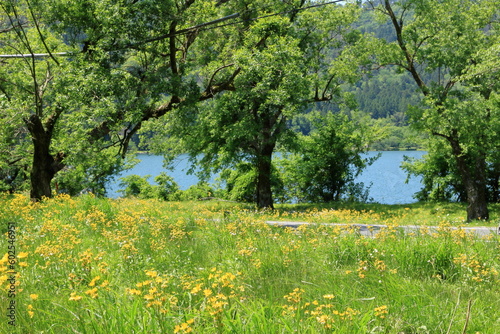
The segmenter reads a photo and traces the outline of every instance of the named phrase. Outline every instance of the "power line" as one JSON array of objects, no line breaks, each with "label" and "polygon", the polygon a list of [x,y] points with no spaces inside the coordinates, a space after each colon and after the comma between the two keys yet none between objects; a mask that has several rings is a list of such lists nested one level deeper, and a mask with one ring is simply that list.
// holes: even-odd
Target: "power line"
[{"label": "power line", "polygon": [[[294,9],[277,13],[270,14],[254,18],[247,19],[221,25],[210,27],[215,24],[240,17],[240,13],[236,13],[211,21],[203,23],[187,28],[179,30],[172,34],[166,34],[155,37],[126,46],[129,47],[133,47],[157,41],[173,37],[187,34],[196,31],[203,31],[221,28],[232,25],[241,24],[241,23],[255,21],[266,18],[305,10],[309,9],[337,3],[344,2],[344,0],[337,0],[311,5],[301,8]],[[48,57],[52,55],[55,56],[68,56],[74,53],[70,52],[60,52],[51,54],[47,53],[25,54],[0,55],[0,58],[29,58]]]},{"label": "power line", "polygon": [[[0,55],[0,58],[35,58],[48,57],[51,55],[48,53],[34,53],[32,54],[16,54],[4,55]],[[72,54],[71,52],[60,52],[56,53],[50,53],[54,56],[68,56]]]},{"label": "power line", "polygon": [[345,2],[345,0],[334,0],[336,1],[331,1],[308,6],[306,7],[275,13],[270,14],[254,18],[247,19],[225,24],[212,27],[208,27],[208,26],[224,21],[242,16],[239,12],[219,19],[198,25],[188,28],[177,31],[172,34],[166,34],[133,44],[133,46],[141,45],[160,40],[190,33],[199,30],[205,31],[208,30],[216,29],[232,25],[240,24],[246,22],[255,21],[266,18],[301,11],[309,9],[337,3],[341,2]]}]

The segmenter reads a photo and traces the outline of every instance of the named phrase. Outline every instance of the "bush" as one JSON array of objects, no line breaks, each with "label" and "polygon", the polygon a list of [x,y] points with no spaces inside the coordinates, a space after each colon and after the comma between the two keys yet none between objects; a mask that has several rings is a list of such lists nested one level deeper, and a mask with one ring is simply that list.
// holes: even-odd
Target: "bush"
[{"label": "bush", "polygon": [[190,186],[187,190],[181,191],[179,190],[176,194],[177,197],[178,195],[178,200],[184,201],[193,200],[197,200],[210,197],[214,194],[214,190],[205,182],[199,182],[198,184]]},{"label": "bush", "polygon": [[135,197],[144,199],[151,198],[155,198],[155,192],[153,191],[153,187],[148,181],[150,174],[143,177],[133,174],[120,178],[119,187],[126,187],[117,191],[125,197]]},{"label": "bush", "polygon": [[153,186],[155,191],[155,197],[160,199],[167,200],[178,200],[180,188],[179,187],[172,177],[163,172],[154,179],[158,186]]}]

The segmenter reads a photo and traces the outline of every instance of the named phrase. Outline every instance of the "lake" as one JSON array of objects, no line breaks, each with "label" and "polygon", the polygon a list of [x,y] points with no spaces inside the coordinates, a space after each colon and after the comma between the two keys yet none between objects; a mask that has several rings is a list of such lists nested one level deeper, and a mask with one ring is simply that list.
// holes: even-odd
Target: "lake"
[{"label": "lake", "polygon": [[[416,201],[413,197],[414,193],[421,189],[421,179],[413,177],[405,184],[407,176],[404,171],[400,168],[404,156],[419,158],[427,152],[420,151],[384,151],[382,152],[368,152],[366,156],[371,157],[381,153],[381,157],[370,166],[366,168],[360,176],[359,175],[355,182],[363,182],[366,186],[370,186],[369,192],[369,196],[375,202],[383,204],[403,204],[412,203]],[[134,174],[142,176],[151,175],[150,182],[153,182],[154,177],[164,172],[173,177],[183,191],[199,181],[195,175],[187,175],[187,170],[189,165],[187,156],[181,156],[175,162],[175,167],[173,171],[166,170],[163,166],[163,157],[159,156],[143,154],[139,154],[137,158],[141,161],[131,169],[124,172],[117,176],[114,182],[110,183],[107,189],[108,196],[114,198],[119,197],[119,178],[127,175]]]}]

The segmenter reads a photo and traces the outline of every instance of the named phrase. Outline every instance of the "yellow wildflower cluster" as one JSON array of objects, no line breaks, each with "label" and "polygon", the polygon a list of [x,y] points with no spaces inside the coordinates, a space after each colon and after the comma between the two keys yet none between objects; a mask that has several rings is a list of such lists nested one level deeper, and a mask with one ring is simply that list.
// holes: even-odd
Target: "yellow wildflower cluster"
[{"label": "yellow wildflower cluster", "polygon": [[257,247],[255,247],[253,238],[246,238],[238,241],[237,243],[238,253],[240,256],[251,257],[253,253],[257,251]]},{"label": "yellow wildflower cluster", "polygon": [[[380,275],[386,273],[393,274],[397,274],[397,269],[389,269],[385,261],[374,255],[373,258],[368,260],[362,260],[358,261],[358,267],[356,270],[357,276],[362,279],[366,278],[368,272],[374,270]],[[350,270],[346,270],[345,273],[349,274],[353,272]]]},{"label": "yellow wildflower cluster", "polygon": [[45,241],[36,248],[35,252],[47,260],[52,257],[58,258],[59,259],[64,258],[68,251],[72,250],[81,242],[80,231],[76,227],[71,224],[67,224],[56,218],[52,217],[55,213],[51,212],[44,215],[43,222],[38,233],[42,236]]},{"label": "yellow wildflower cluster", "polygon": [[379,317],[380,319],[384,319],[388,313],[388,308],[386,305],[382,305],[382,306],[377,307],[374,309],[374,313],[375,317]]},{"label": "yellow wildflower cluster", "polygon": [[331,329],[336,321],[353,321],[361,312],[350,307],[345,308],[343,311],[339,311],[331,301],[336,297],[332,294],[323,295],[323,301],[314,300],[311,302],[304,302],[304,290],[300,288],[295,288],[294,290],[283,297],[287,302],[286,304],[282,306],[282,315],[286,317],[295,317],[300,316],[301,319],[313,319],[327,329]]},{"label": "yellow wildflower cluster", "polygon": [[[12,289],[12,282],[11,280],[13,271],[9,269],[11,263],[13,263],[9,259],[9,253],[5,253],[3,257],[0,260],[0,287],[4,286],[4,291],[8,291]],[[18,288],[20,286],[21,282],[20,283],[21,273],[17,271],[14,275],[15,282],[14,283],[17,293],[23,290]],[[20,258],[24,258],[28,256],[28,253],[20,253],[15,261],[16,265],[19,265],[24,262],[16,262]]]},{"label": "yellow wildflower cluster", "polygon": [[180,325],[176,325],[174,329],[174,333],[189,333],[193,332],[193,328],[191,327],[195,321],[194,319],[190,319],[185,322],[181,323]]},{"label": "yellow wildflower cluster", "polygon": [[[201,315],[206,314],[214,318],[218,318],[219,316],[230,303],[234,299],[244,300],[238,297],[239,293],[244,292],[244,287],[235,285],[239,275],[226,272],[212,268],[209,272],[207,277],[195,278],[188,275],[184,275],[179,279],[170,275],[160,275],[156,270],[146,270],[147,280],[137,283],[135,288],[127,288],[126,291],[130,296],[142,296],[146,303],[147,307],[157,307],[162,314],[179,308],[184,304],[183,300],[187,299],[194,309],[190,311]],[[179,332],[187,332],[189,323],[186,322],[176,327]],[[180,290],[175,287],[181,287]]]},{"label": "yellow wildflower cluster", "polygon": [[363,278],[367,277],[366,276],[366,272],[368,271],[368,261],[361,260],[358,264],[358,269],[356,270],[358,275],[358,277]]},{"label": "yellow wildflower cluster", "polygon": [[399,227],[397,224],[393,223],[388,223],[387,222],[386,227],[382,228],[379,232],[375,234],[375,238],[382,241],[386,241],[397,240],[398,236],[400,232],[398,228]]},{"label": "yellow wildflower cluster", "polygon": [[[377,325],[383,322],[389,323],[389,307],[384,304],[385,294],[391,294],[391,284],[384,284],[384,295],[377,294],[380,282],[400,270],[403,275],[428,276],[438,271],[431,271],[425,266],[412,273],[414,262],[420,263],[441,241],[452,256],[453,284],[465,280],[479,289],[489,288],[483,283],[498,284],[498,257],[481,254],[486,248],[492,254],[498,253],[496,235],[489,236],[488,243],[481,239],[481,247],[469,247],[479,241],[463,230],[443,223],[438,230],[429,227],[429,235],[422,231],[401,242],[394,242],[394,238],[404,237],[391,219],[369,211],[341,210],[311,210],[305,214],[291,211],[272,211],[261,212],[231,208],[225,213],[227,203],[212,204],[208,203],[194,204],[131,200],[107,200],[86,196],[75,199],[63,196],[32,204],[26,196],[16,196],[4,197],[0,210],[17,207],[9,216],[19,219],[16,288],[20,302],[19,310],[24,322],[38,325],[33,331],[42,331],[41,310],[47,305],[57,305],[81,318],[89,311],[99,317],[116,303],[124,310],[135,309],[145,321],[161,321],[166,332],[184,333],[201,332],[226,332],[260,317],[258,313],[264,310],[278,319],[272,319],[298,333],[305,328],[319,332],[343,332],[357,321]],[[357,223],[385,223],[387,228],[373,238],[358,236]],[[266,219],[295,218],[313,223],[295,229],[266,225]],[[0,289],[5,288],[7,255],[0,254]],[[268,298],[268,290],[284,295],[282,299]],[[403,318],[396,309],[391,307],[391,319]],[[50,321],[57,322],[61,315],[44,314]],[[301,284],[297,289],[278,290],[290,284]],[[364,299],[365,286],[376,292]],[[414,248],[432,246],[419,254]],[[335,227],[320,223],[326,222],[340,222]],[[425,254],[416,261],[409,257]],[[312,292],[299,287],[313,286]],[[95,320],[89,319],[82,322],[84,326]],[[351,283],[360,287],[349,290]],[[376,305],[367,300],[378,300]]]},{"label": "yellow wildflower cluster", "polygon": [[458,265],[465,270],[466,277],[475,282],[494,282],[498,283],[499,279],[499,274],[497,270],[493,267],[488,266],[487,263],[480,261],[475,254],[471,255],[464,254],[460,254],[452,260],[453,262]]},{"label": "yellow wildflower cluster", "polygon": [[27,311],[30,318],[33,318],[34,314],[34,311],[35,309],[32,304],[28,304],[27,309],[29,311]]},{"label": "yellow wildflower cluster", "polygon": [[[96,276],[87,284],[87,288],[91,288],[84,291],[83,294],[88,296],[89,298],[94,299],[98,298],[100,290],[110,291],[109,284],[109,280],[102,280],[101,276]],[[74,291],[70,293],[69,301],[78,301],[83,299],[83,296],[78,294],[78,292]],[[76,274],[70,274],[70,280],[77,282],[76,285],[80,285],[85,279],[76,279]],[[72,286],[75,287],[75,285]]]},{"label": "yellow wildflower cluster", "polygon": [[334,222],[351,223],[359,223],[365,221],[372,223],[380,222],[381,218],[380,215],[370,210],[368,211],[361,211],[345,209],[320,209],[314,208],[305,213],[307,214],[309,221],[316,223]]},{"label": "yellow wildflower cluster", "polygon": [[111,227],[111,221],[104,212],[100,211],[99,209],[94,206],[89,210],[84,211],[80,210],[72,217],[78,222],[80,222],[91,227],[95,231],[100,230],[104,227]]}]

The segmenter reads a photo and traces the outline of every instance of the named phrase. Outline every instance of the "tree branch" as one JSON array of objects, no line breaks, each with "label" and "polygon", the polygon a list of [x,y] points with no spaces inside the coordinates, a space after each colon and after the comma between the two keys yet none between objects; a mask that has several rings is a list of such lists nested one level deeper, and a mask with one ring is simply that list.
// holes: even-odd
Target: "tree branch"
[{"label": "tree branch", "polygon": [[391,5],[390,0],[384,0],[387,13],[388,17],[389,16],[394,27],[395,28],[398,44],[406,59],[407,64],[407,68],[417,84],[420,89],[424,95],[428,95],[429,93],[428,89],[415,67],[414,60],[414,56],[411,55],[403,38],[403,23],[402,16],[398,19],[395,14],[393,10]]},{"label": "tree branch", "polygon": [[229,78],[224,82],[217,85],[213,85],[213,79],[216,73],[224,68],[235,65],[234,64],[230,64],[222,67],[218,69],[214,72],[206,89],[201,95],[199,99],[200,102],[211,98],[215,96],[216,94],[226,90],[234,90],[234,80],[237,75],[241,72],[241,68],[237,68]]},{"label": "tree branch", "polygon": [[37,31],[41,41],[45,49],[50,56],[53,61],[59,66],[60,65],[59,63],[50,50],[47,45],[45,41],[45,39],[41,31],[38,23],[32,10],[32,8],[30,2],[27,0],[26,1],[27,5]]}]

